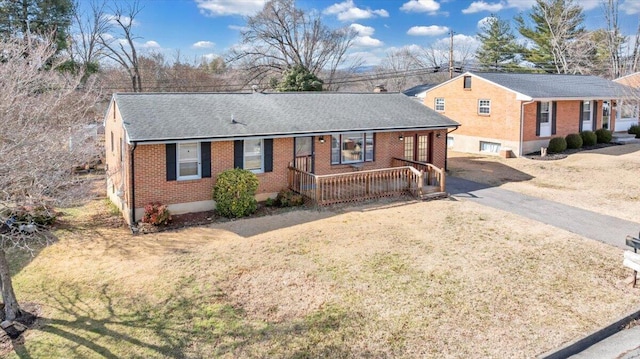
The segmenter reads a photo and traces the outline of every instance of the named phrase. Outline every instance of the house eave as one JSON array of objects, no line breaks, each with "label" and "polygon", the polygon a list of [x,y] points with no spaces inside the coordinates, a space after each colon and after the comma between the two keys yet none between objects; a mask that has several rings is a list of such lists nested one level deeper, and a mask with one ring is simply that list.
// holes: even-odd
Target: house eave
[{"label": "house eave", "polygon": [[272,139],[279,138],[302,137],[323,136],[339,133],[370,132],[374,132],[378,133],[389,132],[416,131],[425,130],[425,131],[442,130],[460,127],[459,123],[450,125],[428,126],[414,126],[387,128],[369,129],[349,129],[321,131],[299,132],[275,134],[230,135],[210,136],[175,137],[169,138],[141,139],[132,139],[127,136],[127,142],[130,143],[134,142],[138,144],[145,145],[189,142],[200,141],[215,142],[254,139],[263,139],[268,138]]}]

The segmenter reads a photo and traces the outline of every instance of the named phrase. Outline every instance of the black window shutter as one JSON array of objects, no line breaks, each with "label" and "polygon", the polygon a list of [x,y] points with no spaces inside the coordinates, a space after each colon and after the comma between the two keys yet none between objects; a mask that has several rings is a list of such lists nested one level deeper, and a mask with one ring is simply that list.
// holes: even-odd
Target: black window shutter
[{"label": "black window shutter", "polygon": [[373,144],[372,161],[374,161],[375,163],[376,149],[375,151],[376,143],[376,133],[373,133],[372,136]]},{"label": "black window shutter", "polygon": [[583,110],[584,106],[584,102],[582,101],[580,101],[579,116],[579,132],[582,132],[583,130],[583,114],[584,114]]},{"label": "black window shutter", "polygon": [[556,133],[556,127],[557,109],[557,101],[553,101],[552,104],[552,120],[551,118],[552,124],[551,122],[552,130],[552,135],[555,135]]},{"label": "black window shutter", "polygon": [[166,181],[174,181],[177,179],[176,160],[177,155],[176,148],[176,144],[166,144],[165,149],[166,147]]},{"label": "black window shutter", "polygon": [[262,142],[264,142],[264,172],[272,172],[273,170],[273,139],[266,139]]},{"label": "black window shutter", "polygon": [[541,102],[537,102],[536,105],[537,106],[536,113],[536,136],[540,136],[541,115]]},{"label": "black window shutter", "polygon": [[594,100],[593,102],[592,115],[592,131],[595,131],[597,126],[596,127],[597,119],[597,101]]},{"label": "black window shutter", "polygon": [[244,151],[243,140],[235,140],[234,143],[234,168],[244,168]]},{"label": "black window shutter", "polygon": [[201,174],[202,178],[211,178],[211,142],[200,142],[201,158]]}]

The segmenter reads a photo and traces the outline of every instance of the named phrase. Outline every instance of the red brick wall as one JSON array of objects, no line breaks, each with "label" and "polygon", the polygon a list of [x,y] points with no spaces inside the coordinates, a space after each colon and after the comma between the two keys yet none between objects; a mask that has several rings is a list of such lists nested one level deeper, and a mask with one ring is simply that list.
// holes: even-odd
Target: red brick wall
[{"label": "red brick wall", "polygon": [[[166,181],[166,160],[165,145],[161,144],[151,145],[138,145],[134,152],[135,160],[135,187],[136,207],[140,208],[150,202],[157,201],[167,204],[172,204],[211,200],[215,177],[222,171],[233,168],[233,141],[211,142],[212,177],[195,180],[179,181]],[[402,158],[404,153],[404,142],[399,140],[399,135],[408,136],[433,132],[432,141],[432,163],[440,168],[444,167],[446,144],[446,130],[433,131],[377,133],[375,139],[375,162],[365,162],[361,170],[387,168],[391,166],[391,159],[395,157]],[[280,138],[274,140],[273,172],[258,174],[260,182],[258,194],[274,193],[288,186],[288,166],[293,159],[293,138]],[[331,148],[330,135],[325,135],[325,143],[319,143],[317,136],[314,140],[315,152],[315,173],[320,175],[355,171],[350,165],[331,165]],[[439,139],[436,134],[441,134]]]},{"label": "red brick wall", "polygon": [[[525,105],[524,137],[524,141],[528,141],[546,138],[557,137],[563,137],[572,133],[579,133],[579,122],[581,109],[580,106],[581,101],[573,100],[575,101],[556,101],[556,134],[549,137],[540,137],[536,136],[536,116],[537,104],[533,103]],[[596,129],[602,128],[602,105],[603,101],[591,101],[597,103],[596,116]],[[582,130],[591,130],[591,128],[586,128]]]},{"label": "red brick wall", "polygon": [[[471,89],[463,89],[464,76],[460,76],[449,83],[442,85],[427,92],[424,104],[430,108],[435,110],[435,98],[445,98],[445,112],[439,112],[463,125],[454,134],[462,135],[493,138],[511,141],[518,141],[520,134],[520,102],[516,100],[516,94],[477,77],[472,77]],[[491,113],[487,115],[478,115],[478,102],[481,98],[491,100]]]}]

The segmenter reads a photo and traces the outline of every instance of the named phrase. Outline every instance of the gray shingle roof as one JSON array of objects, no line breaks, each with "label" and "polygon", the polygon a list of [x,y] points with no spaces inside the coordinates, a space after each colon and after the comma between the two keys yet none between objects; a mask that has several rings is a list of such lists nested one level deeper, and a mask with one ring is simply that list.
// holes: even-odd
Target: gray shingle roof
[{"label": "gray shingle roof", "polygon": [[630,95],[633,90],[623,85],[618,84],[612,81],[593,76],[577,75],[551,74],[507,73],[488,73],[474,72],[472,74],[533,98],[574,98],[613,99],[622,98]]},{"label": "gray shingle roof", "polygon": [[414,97],[419,94],[437,85],[438,84],[421,84],[408,89],[401,92],[405,95],[410,97]]},{"label": "gray shingle roof", "polygon": [[364,131],[374,131],[455,127],[458,123],[399,93],[384,94],[376,93],[321,93],[272,93],[268,94],[234,93],[117,93],[114,97],[131,141],[157,141],[200,138],[205,139],[263,136],[299,135],[359,130]]}]

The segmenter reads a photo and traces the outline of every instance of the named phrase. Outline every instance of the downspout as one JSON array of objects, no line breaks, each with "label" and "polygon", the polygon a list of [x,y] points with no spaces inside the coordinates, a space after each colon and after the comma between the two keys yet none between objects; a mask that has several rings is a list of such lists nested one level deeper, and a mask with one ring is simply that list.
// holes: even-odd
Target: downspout
[{"label": "downspout", "polygon": [[536,101],[531,100],[526,102],[521,102],[520,123],[520,133],[519,142],[518,157],[522,157],[523,155],[523,147],[524,127],[524,106],[528,104],[534,103]]},{"label": "downspout", "polygon": [[445,139],[446,143],[445,148],[445,164],[444,169],[446,173],[448,170],[448,135],[453,132],[456,131],[459,127],[460,126],[456,126],[453,130],[449,131],[447,131],[447,138]]},{"label": "downspout", "polygon": [[134,158],[134,152],[137,146],[136,142],[132,142],[132,147],[130,153],[130,189],[131,193],[130,224],[130,229],[134,235],[137,231],[135,228],[135,191]]}]

